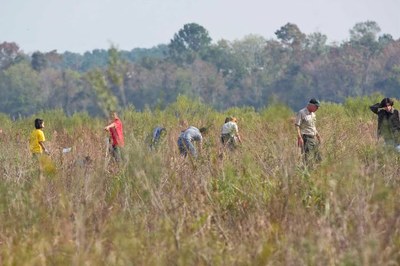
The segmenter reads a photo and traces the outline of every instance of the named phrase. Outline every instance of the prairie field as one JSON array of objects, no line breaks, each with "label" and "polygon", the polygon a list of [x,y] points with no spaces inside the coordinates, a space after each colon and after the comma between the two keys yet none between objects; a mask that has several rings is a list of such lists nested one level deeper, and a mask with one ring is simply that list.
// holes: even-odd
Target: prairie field
[{"label": "prairie field", "polygon": [[[60,110],[47,111],[13,121],[1,115],[0,192],[0,265],[400,265],[400,154],[384,146],[376,138],[376,117],[367,107],[380,100],[380,95],[359,98],[349,98],[342,104],[323,102],[317,113],[317,127],[322,137],[321,149],[323,160],[319,165],[305,166],[296,143],[296,133],[293,121],[295,112],[282,105],[275,104],[258,111],[251,108],[232,108],[221,112],[201,103],[181,98],[164,110],[152,110],[136,111],[133,107],[122,110],[119,115],[124,125],[125,144],[123,164],[115,165],[107,150],[107,133],[103,129],[108,120],[79,113],[68,117]],[[204,147],[198,159],[180,157],[176,142],[180,131],[179,122],[184,119],[196,127],[208,126],[209,131],[204,137]],[[43,170],[41,174],[29,151],[28,140],[36,116],[44,119],[46,143],[52,154],[43,162]],[[227,115],[236,115],[243,144],[234,151],[222,151],[219,139],[221,126]],[[166,127],[167,133],[156,150],[149,149],[148,142],[153,128],[158,125]],[[63,154],[61,149],[71,147],[71,152]]]}]

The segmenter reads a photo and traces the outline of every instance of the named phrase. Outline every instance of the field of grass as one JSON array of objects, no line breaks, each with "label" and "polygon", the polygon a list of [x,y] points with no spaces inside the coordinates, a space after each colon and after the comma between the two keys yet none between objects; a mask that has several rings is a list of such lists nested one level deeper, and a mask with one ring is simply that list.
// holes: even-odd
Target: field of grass
[{"label": "field of grass", "polygon": [[[293,123],[294,112],[276,104],[258,112],[250,108],[233,108],[222,113],[216,111],[205,105],[182,98],[165,110],[137,112],[133,109],[122,110],[120,117],[124,124],[126,161],[119,167],[115,167],[106,152],[107,133],[102,129],[108,121],[82,114],[67,117],[60,111],[49,111],[16,121],[0,116],[3,132],[0,136],[0,265],[400,265],[400,155],[392,150],[384,149],[376,139],[376,117],[367,107],[380,100],[379,96],[349,99],[343,104],[324,103],[317,113],[317,126],[321,135],[323,161],[312,169],[304,168],[296,143],[296,133]],[[204,150],[198,160],[181,159],[176,143],[180,131],[179,119],[186,119],[193,126],[210,126],[210,133],[205,137]],[[45,119],[47,144],[52,153],[40,178],[29,152],[27,141],[36,116]],[[236,115],[243,143],[236,151],[219,156],[219,133],[226,115]],[[153,126],[164,125],[169,132],[157,151],[150,151],[146,142]],[[61,154],[63,147],[72,147],[71,153]]]}]

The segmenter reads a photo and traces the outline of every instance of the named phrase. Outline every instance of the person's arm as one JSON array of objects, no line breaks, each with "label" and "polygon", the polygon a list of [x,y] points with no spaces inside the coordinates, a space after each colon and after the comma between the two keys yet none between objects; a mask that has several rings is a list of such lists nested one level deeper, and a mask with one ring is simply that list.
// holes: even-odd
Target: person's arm
[{"label": "person's arm", "polygon": [[236,136],[239,143],[242,143],[238,128],[237,124],[235,124],[235,130],[234,128],[235,132],[235,136]]},{"label": "person's arm", "polygon": [[370,109],[373,113],[378,114],[379,109],[380,107],[380,103],[377,103],[369,107]]},{"label": "person's arm", "polygon": [[239,143],[243,143],[242,142],[241,138],[238,132],[236,135],[237,138]]},{"label": "person's arm", "polygon": [[114,128],[116,126],[114,122],[110,123],[112,124],[107,125],[104,129],[104,130],[109,131],[110,128]]},{"label": "person's arm", "polygon": [[295,125],[297,132],[297,142],[299,147],[303,147],[304,143],[304,141],[302,137],[300,127],[299,125]]},{"label": "person's arm", "polygon": [[201,138],[198,143],[199,143],[198,147],[199,145],[199,153],[202,154],[203,146],[203,142]]},{"label": "person's arm", "polygon": [[394,123],[393,125],[395,129],[397,132],[398,135],[400,131],[400,112],[396,109],[394,109],[395,120],[394,118],[393,123]]},{"label": "person's arm", "polygon": [[316,137],[319,143],[321,143],[321,138],[318,132],[316,133]]},{"label": "person's arm", "polygon": [[299,147],[303,147],[304,143],[304,141],[302,137],[300,126],[302,122],[302,115],[300,110],[296,115],[295,120],[294,122],[297,134],[297,143]]},{"label": "person's arm", "polygon": [[39,145],[42,147],[43,151],[47,154],[49,154],[49,152],[45,146],[43,141],[39,141]]}]

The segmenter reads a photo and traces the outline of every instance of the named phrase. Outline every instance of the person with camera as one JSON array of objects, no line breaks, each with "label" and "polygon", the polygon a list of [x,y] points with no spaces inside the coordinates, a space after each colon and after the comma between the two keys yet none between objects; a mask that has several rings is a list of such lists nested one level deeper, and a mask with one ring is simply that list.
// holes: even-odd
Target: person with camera
[{"label": "person with camera", "polygon": [[370,106],[370,110],[378,116],[378,123],[377,134],[378,138],[382,138],[386,145],[393,146],[400,150],[400,115],[398,110],[393,107],[394,103],[394,100],[390,98],[384,98],[381,102]]}]

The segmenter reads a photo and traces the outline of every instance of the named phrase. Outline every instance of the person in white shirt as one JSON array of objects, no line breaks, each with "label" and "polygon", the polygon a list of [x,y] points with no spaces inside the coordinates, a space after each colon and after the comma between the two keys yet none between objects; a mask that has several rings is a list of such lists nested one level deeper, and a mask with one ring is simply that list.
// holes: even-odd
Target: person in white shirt
[{"label": "person in white shirt", "polygon": [[235,117],[227,117],[223,126],[222,125],[221,136],[221,143],[222,143],[224,147],[230,147],[228,148],[233,149],[236,147],[237,143],[242,143],[238,128],[237,122],[237,118]]},{"label": "person in white shirt", "polygon": [[297,113],[295,121],[295,125],[297,133],[297,141],[298,145],[301,149],[307,163],[312,159],[318,162],[321,161],[321,156],[319,150],[319,146],[321,139],[319,134],[316,128],[316,117],[315,112],[320,108],[320,103],[317,99],[313,98],[309,101],[306,107],[302,109]]}]

